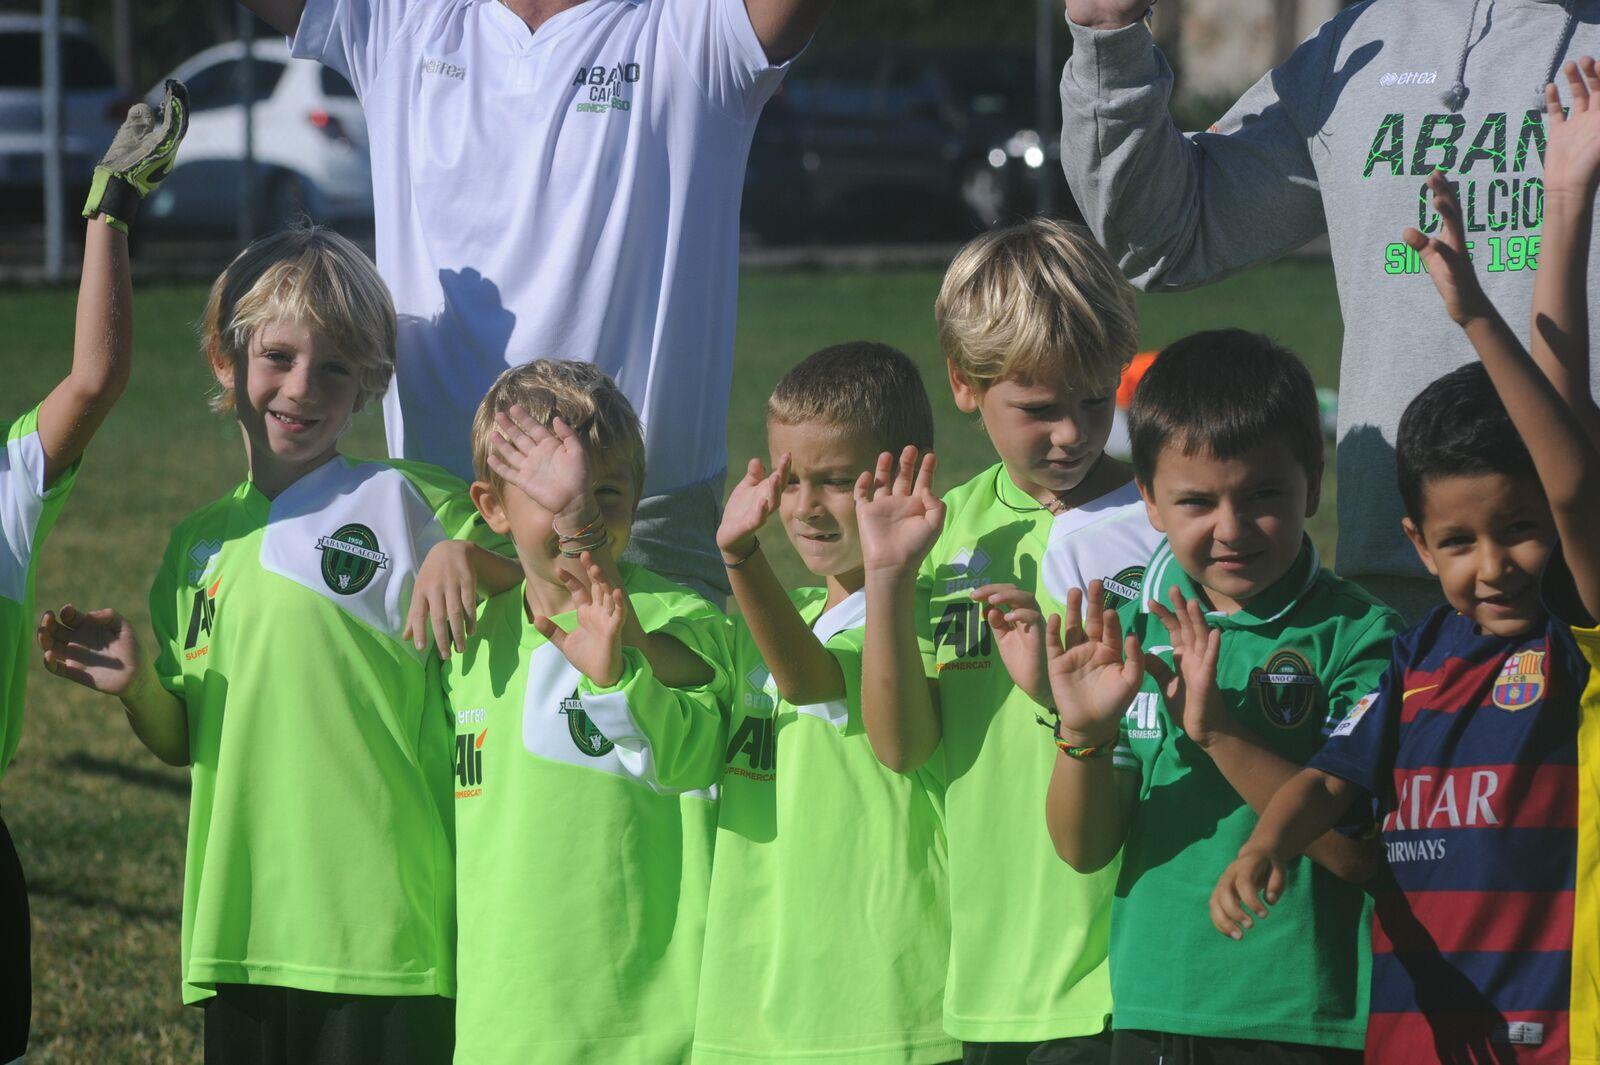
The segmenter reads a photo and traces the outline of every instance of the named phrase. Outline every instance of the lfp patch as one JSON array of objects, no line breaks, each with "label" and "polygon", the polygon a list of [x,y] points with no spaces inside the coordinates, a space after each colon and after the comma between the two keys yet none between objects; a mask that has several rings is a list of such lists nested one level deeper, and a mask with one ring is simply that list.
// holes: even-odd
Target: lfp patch
[{"label": "lfp patch", "polygon": [[1504,710],[1514,712],[1527,707],[1540,700],[1545,688],[1544,664],[1546,655],[1544,651],[1524,651],[1510,656],[1497,677],[1492,692],[1492,701],[1495,706]]}]

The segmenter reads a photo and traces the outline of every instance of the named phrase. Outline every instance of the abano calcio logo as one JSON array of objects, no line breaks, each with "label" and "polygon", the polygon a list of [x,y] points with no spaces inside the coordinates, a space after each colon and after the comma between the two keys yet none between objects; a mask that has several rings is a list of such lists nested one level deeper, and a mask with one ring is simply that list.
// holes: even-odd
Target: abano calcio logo
[{"label": "abano calcio logo", "polygon": [[343,526],[331,535],[320,539],[316,548],[322,552],[321,573],[326,584],[333,591],[342,595],[352,595],[367,587],[380,569],[388,569],[389,556],[380,550],[378,540],[370,528],[357,522]]},{"label": "abano calcio logo", "polygon": [[1306,720],[1318,702],[1318,682],[1306,657],[1292,650],[1279,650],[1271,656],[1265,666],[1251,670],[1250,683],[1258,705],[1266,719],[1278,728],[1289,729],[1297,727]]}]

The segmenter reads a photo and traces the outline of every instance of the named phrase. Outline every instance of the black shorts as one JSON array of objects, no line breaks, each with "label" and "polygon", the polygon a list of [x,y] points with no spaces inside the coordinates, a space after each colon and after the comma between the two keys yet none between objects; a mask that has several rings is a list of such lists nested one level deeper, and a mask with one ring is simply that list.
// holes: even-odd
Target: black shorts
[{"label": "black shorts", "polygon": [[964,1043],[962,1065],[1106,1065],[1111,1060],[1112,1034],[1108,1031],[1094,1036],[1063,1038],[1034,1043]]},{"label": "black shorts", "polygon": [[386,997],[327,994],[291,988],[229,984],[216,986],[217,995],[205,1001],[204,1058],[206,1065],[449,1065],[453,1052],[454,1000],[436,996]]},{"label": "black shorts", "polygon": [[1260,1040],[1191,1036],[1141,1030],[1117,1029],[1113,1035],[1112,1065],[1361,1065],[1362,1051],[1330,1047]]},{"label": "black shorts", "polygon": [[19,859],[4,821],[0,819],[0,1062],[9,1062],[22,1056],[27,1047],[31,1020],[31,929],[26,885]]}]

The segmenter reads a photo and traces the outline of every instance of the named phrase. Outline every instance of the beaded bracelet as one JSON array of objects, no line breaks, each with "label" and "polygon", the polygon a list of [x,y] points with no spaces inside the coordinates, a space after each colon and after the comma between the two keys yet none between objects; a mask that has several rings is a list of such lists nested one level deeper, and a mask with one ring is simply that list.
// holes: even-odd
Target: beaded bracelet
[{"label": "beaded bracelet", "polygon": [[1040,715],[1036,715],[1036,722],[1043,727],[1051,729],[1053,740],[1058,750],[1069,757],[1079,760],[1086,760],[1100,757],[1112,752],[1116,745],[1116,740],[1090,745],[1077,745],[1071,743],[1061,736],[1059,715],[1053,723]]},{"label": "beaded bracelet", "polygon": [[583,527],[578,532],[568,535],[556,530],[557,539],[560,545],[587,539],[599,533],[604,533],[603,524],[603,515],[598,514]]},{"label": "beaded bracelet", "polygon": [[566,558],[580,558],[584,553],[595,551],[609,543],[609,533],[603,528],[590,539],[581,543],[573,543],[578,538],[564,538],[559,553]]}]

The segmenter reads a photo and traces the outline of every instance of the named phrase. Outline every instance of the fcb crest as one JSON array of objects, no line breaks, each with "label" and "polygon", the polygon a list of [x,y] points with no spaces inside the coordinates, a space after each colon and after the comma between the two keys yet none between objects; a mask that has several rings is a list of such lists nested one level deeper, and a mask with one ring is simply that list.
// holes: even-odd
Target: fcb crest
[{"label": "fcb crest", "polygon": [[1279,650],[1272,655],[1264,666],[1251,670],[1249,686],[1256,704],[1266,719],[1277,728],[1293,729],[1305,722],[1317,706],[1319,693],[1318,680],[1306,658],[1295,650]]},{"label": "fcb crest", "polygon": [[1492,705],[1513,713],[1527,707],[1540,700],[1544,692],[1545,682],[1544,671],[1545,651],[1522,651],[1508,658],[1496,679],[1492,691]]},{"label": "fcb crest", "polygon": [[602,757],[614,749],[614,745],[594,724],[585,711],[581,699],[575,695],[562,700],[559,712],[567,717],[569,732],[573,742],[580,752],[592,758]]}]

